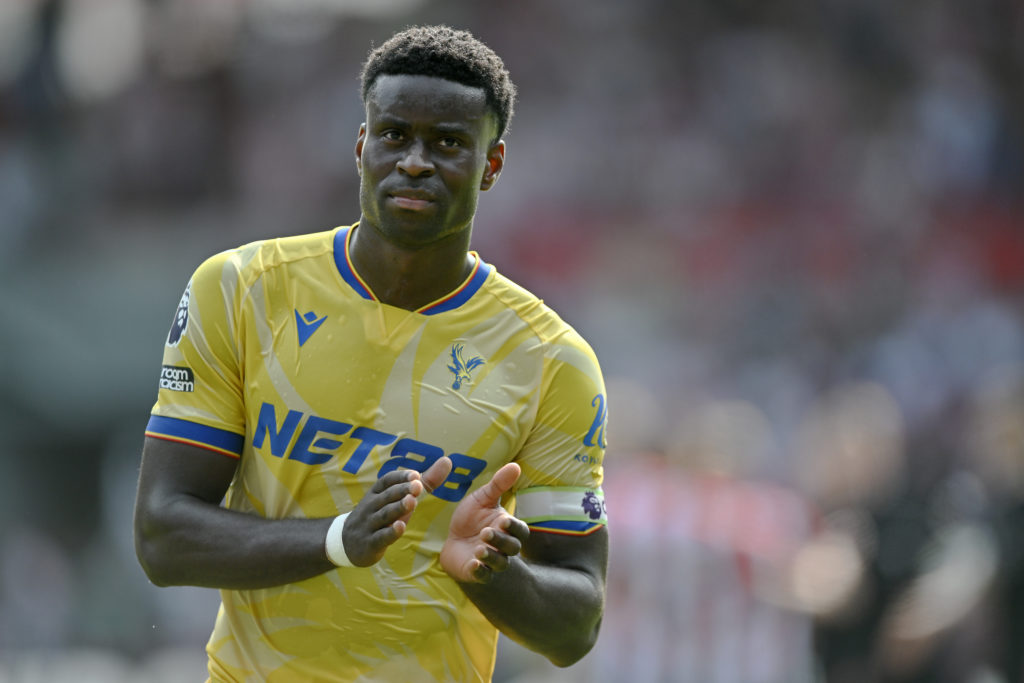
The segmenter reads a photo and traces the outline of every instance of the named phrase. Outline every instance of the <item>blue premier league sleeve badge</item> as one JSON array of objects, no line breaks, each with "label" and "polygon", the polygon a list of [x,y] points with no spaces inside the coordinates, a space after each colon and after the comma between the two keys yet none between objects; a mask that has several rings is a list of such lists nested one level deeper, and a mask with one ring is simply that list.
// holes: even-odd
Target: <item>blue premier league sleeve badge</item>
[{"label": "blue premier league sleeve badge", "polygon": [[191,283],[190,281],[183,294],[177,308],[167,340],[167,346],[176,347],[187,328]]}]

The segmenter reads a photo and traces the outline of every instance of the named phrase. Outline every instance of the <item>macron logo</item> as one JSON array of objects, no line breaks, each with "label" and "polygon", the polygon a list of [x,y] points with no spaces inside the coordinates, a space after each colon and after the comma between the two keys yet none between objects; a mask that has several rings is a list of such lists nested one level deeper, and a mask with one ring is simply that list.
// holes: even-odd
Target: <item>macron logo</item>
[{"label": "macron logo", "polygon": [[300,348],[320,326],[327,319],[326,315],[318,319],[315,313],[310,311],[301,316],[296,308],[295,313],[299,344]]}]

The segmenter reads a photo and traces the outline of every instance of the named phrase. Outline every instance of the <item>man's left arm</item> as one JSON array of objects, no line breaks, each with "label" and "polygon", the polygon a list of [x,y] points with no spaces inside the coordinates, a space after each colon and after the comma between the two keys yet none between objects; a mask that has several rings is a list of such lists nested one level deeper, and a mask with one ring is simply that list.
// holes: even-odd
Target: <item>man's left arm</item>
[{"label": "man's left arm", "polygon": [[603,613],[608,553],[608,535],[604,525],[587,535],[577,536],[535,531],[531,533],[525,522],[507,513],[500,505],[500,498],[515,482],[520,472],[518,464],[510,463],[499,470],[489,482],[462,500],[453,517],[448,538],[441,554],[442,566],[483,614],[507,636],[526,647],[544,655],[557,666],[570,666],[588,653],[596,641]]},{"label": "man's left arm", "polygon": [[[511,639],[544,655],[557,666],[570,666],[594,647],[603,615],[609,540],[602,486],[608,412],[605,386],[596,355],[586,341],[572,330],[564,328],[547,347],[536,412],[527,437],[513,459],[498,470],[489,482],[467,495],[456,507],[441,556],[442,566],[489,621]],[[506,493],[515,490],[515,517],[499,504]]]}]

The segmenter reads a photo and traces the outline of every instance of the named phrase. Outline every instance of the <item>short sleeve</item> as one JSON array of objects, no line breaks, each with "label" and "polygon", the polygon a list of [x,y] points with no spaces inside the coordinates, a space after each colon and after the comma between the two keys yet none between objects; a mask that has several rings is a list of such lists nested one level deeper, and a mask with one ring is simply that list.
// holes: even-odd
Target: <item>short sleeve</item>
[{"label": "short sleeve", "polygon": [[516,458],[522,469],[516,492],[516,514],[535,530],[578,535],[592,532],[606,524],[607,518],[602,485],[608,411],[607,394],[597,359],[591,348],[578,335],[568,334],[558,343],[552,344],[546,358],[537,413],[531,432]]},{"label": "short sleeve", "polygon": [[146,430],[148,436],[187,443],[238,457],[244,444],[245,418],[242,379],[241,346],[238,333],[241,287],[238,264],[230,251],[211,257],[196,270],[185,289],[177,308],[165,343],[159,381],[158,397]]}]

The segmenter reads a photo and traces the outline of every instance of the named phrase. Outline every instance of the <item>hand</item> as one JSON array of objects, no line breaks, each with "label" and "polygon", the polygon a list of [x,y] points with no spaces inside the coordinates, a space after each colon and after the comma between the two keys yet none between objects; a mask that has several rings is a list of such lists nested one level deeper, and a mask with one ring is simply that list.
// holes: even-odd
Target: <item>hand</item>
[{"label": "hand", "polygon": [[371,566],[381,559],[388,547],[404,534],[407,523],[422,493],[432,491],[443,483],[451,471],[453,463],[448,457],[441,457],[422,474],[412,470],[398,470],[387,473],[376,481],[370,491],[355,507],[345,521],[342,533],[342,540],[345,551],[353,565],[360,567]]},{"label": "hand", "polygon": [[495,572],[505,571],[509,565],[509,558],[519,553],[529,534],[529,529],[524,522],[507,513],[500,505],[500,497],[513,486],[521,471],[518,464],[508,463],[498,470],[489,482],[469,495],[457,506],[450,524],[448,537],[440,553],[440,562],[443,569],[455,580],[464,583],[488,583]]}]

